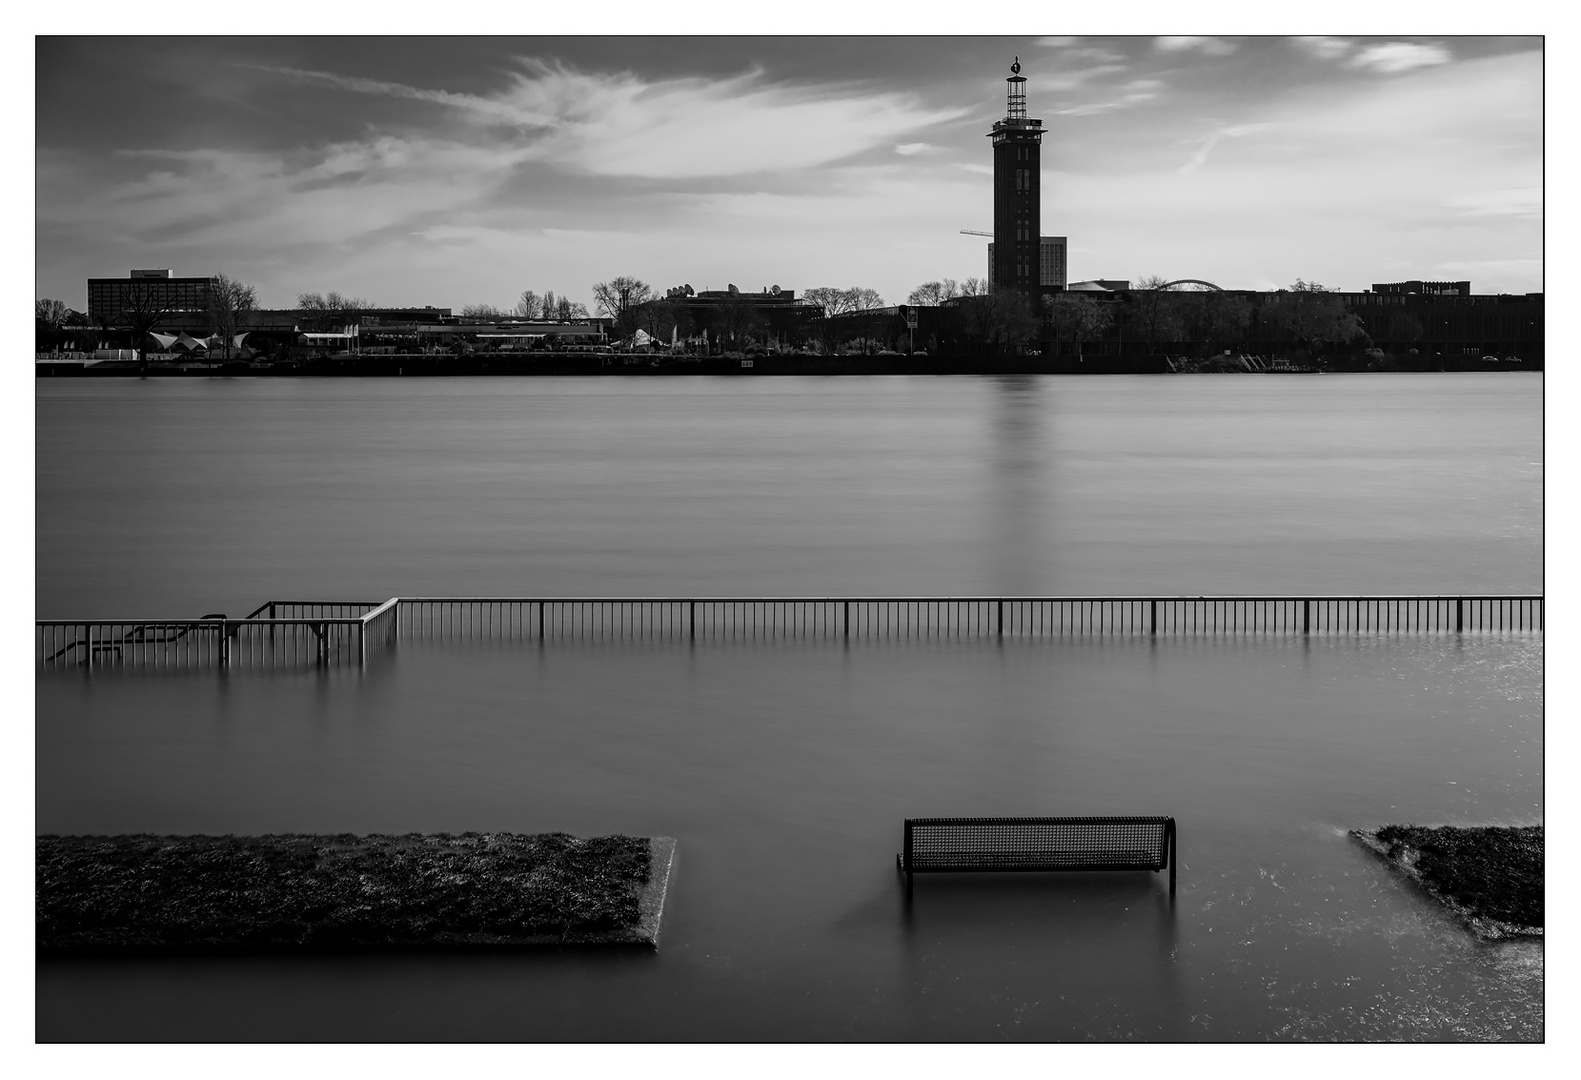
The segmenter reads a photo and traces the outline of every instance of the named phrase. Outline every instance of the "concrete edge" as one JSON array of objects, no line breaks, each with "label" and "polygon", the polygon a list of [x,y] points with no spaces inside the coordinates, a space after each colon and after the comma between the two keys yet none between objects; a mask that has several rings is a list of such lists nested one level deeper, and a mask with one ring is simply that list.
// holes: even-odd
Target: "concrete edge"
[{"label": "concrete edge", "polygon": [[1457,917],[1475,936],[1486,941],[1495,941],[1513,938],[1544,938],[1544,928],[1511,923],[1486,917],[1459,903],[1430,884],[1417,870],[1415,864],[1418,851],[1406,845],[1399,858],[1392,856],[1384,843],[1378,839],[1377,830],[1350,829],[1348,835],[1380,858],[1394,871],[1414,883],[1423,893]]},{"label": "concrete edge", "polygon": [[[398,942],[351,942],[329,947],[329,951],[359,952],[397,950],[420,950],[426,948],[493,946],[506,947],[581,945],[644,946],[656,950],[662,917],[677,841],[669,837],[650,837],[649,842],[649,879],[638,894],[639,919],[635,926],[607,930],[576,932],[563,934],[505,935],[436,931],[424,941]],[[110,955],[144,952],[156,955],[177,952],[287,952],[322,951],[320,946],[289,943],[263,943],[241,946],[221,941],[172,945],[155,941],[123,943],[107,941],[34,947],[38,955],[63,955],[79,953],[104,953]]]},{"label": "concrete edge", "polygon": [[[639,918],[636,926],[611,930],[570,933],[564,936],[554,935],[492,939],[486,943],[514,945],[637,945],[657,949],[663,911],[677,843],[673,837],[651,837],[649,841],[650,851],[649,880],[638,895]],[[474,938],[460,943],[471,944],[484,942]]]}]

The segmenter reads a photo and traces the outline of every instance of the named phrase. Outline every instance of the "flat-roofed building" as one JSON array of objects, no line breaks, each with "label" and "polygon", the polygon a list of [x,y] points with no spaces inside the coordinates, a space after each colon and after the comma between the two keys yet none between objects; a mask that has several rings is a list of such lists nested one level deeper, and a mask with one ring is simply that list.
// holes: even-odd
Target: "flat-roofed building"
[{"label": "flat-roofed building", "polygon": [[[1041,289],[1065,289],[1067,282],[1067,238],[1063,236],[1042,236],[1039,240],[1039,273],[1038,284]],[[995,283],[995,244],[991,241],[988,245],[988,281],[991,286]]]},{"label": "flat-roofed building", "polygon": [[1432,281],[1411,280],[1393,283],[1375,283],[1372,287],[1373,292],[1386,295],[1466,296],[1471,296],[1471,283],[1467,281]]},{"label": "flat-roofed building", "polygon": [[158,326],[185,329],[187,324],[203,322],[213,277],[173,277],[168,269],[152,270],[132,270],[127,278],[96,278],[87,280],[87,313],[91,322],[100,326],[121,326],[156,316]]}]

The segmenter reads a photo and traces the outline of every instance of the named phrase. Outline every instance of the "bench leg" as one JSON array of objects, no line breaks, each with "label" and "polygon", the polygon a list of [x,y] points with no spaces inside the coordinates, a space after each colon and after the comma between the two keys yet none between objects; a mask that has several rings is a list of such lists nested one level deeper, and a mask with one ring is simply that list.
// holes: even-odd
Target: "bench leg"
[{"label": "bench leg", "polygon": [[1175,824],[1171,822],[1169,828],[1169,858],[1170,880],[1170,898],[1174,899],[1176,892],[1176,876],[1178,861],[1178,843]]}]

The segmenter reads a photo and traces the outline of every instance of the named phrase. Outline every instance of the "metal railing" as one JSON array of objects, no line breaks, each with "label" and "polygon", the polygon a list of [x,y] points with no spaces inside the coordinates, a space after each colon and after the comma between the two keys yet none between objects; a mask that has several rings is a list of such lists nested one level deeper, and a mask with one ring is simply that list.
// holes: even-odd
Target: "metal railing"
[{"label": "metal railing", "polygon": [[1541,631],[1543,598],[1539,595],[1413,596],[1367,596],[795,597],[400,597],[400,636],[416,638],[629,638],[982,637],[1066,637],[1096,635],[1463,633],[1470,631]]},{"label": "metal railing", "polygon": [[1543,627],[1542,595],[1411,595],[1407,596],[987,597],[396,597],[383,602],[269,601],[243,620],[214,616],[184,621],[41,620],[36,623],[36,657],[43,666],[115,663],[132,666],[364,664],[402,638],[421,640],[714,640],[820,638],[1071,638],[1097,636],[1305,635],[1540,632]]}]

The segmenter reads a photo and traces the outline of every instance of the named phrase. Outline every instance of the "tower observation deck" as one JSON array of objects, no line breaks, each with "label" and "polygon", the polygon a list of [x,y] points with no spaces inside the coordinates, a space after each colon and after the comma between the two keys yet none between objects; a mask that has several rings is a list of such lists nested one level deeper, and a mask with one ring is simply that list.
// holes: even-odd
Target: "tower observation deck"
[{"label": "tower observation deck", "polygon": [[1017,56],[1007,83],[1007,104],[1005,117],[994,124],[990,132],[994,157],[994,205],[992,277],[993,283],[1021,290],[1035,306],[1038,297],[1040,229],[1040,146],[1043,133],[1042,120],[1026,116],[1026,81]]}]

